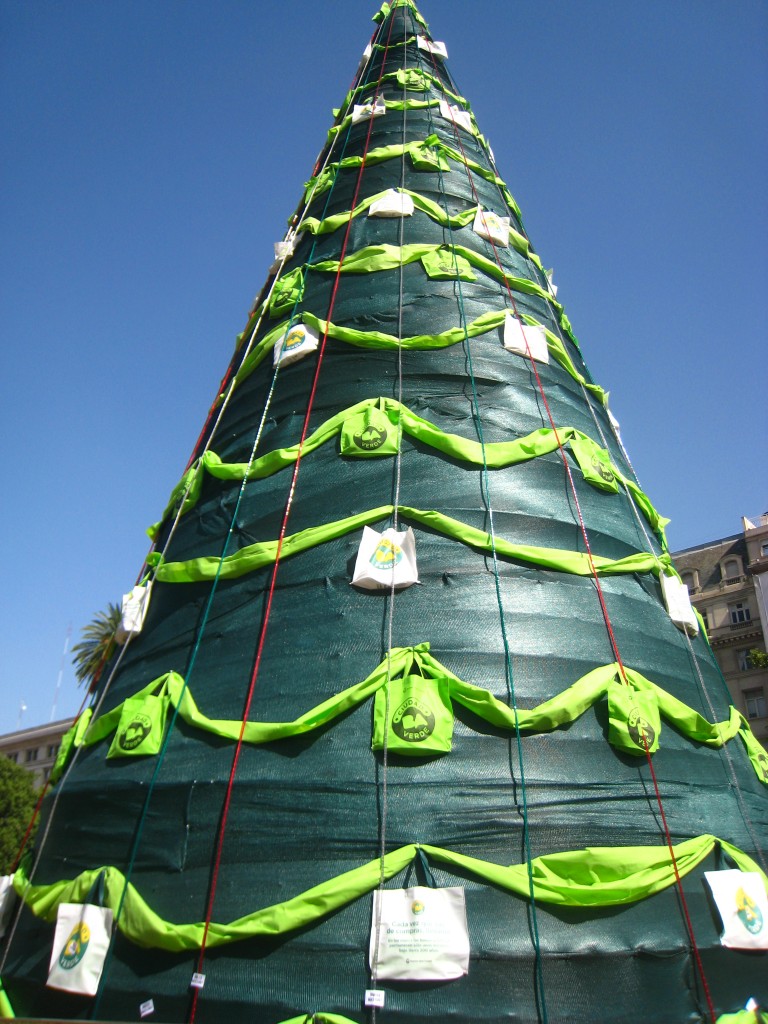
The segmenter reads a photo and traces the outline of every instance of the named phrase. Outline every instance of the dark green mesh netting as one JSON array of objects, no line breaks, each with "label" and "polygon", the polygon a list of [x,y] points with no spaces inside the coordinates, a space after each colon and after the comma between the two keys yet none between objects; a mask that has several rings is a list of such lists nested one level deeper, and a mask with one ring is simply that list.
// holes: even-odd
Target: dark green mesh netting
[{"label": "dark green mesh netting", "polygon": [[[596,896],[573,906],[512,891],[462,865],[427,855],[435,885],[464,886],[471,953],[468,975],[450,982],[380,982],[387,999],[375,1017],[383,1022],[704,1021],[711,1015],[667,844],[651,763],[673,846],[709,834],[721,839],[682,877],[682,891],[716,1014],[768,997],[766,954],[725,948],[703,871],[734,867],[727,843],[763,869],[768,820],[768,771],[728,695],[703,633],[691,637],[671,622],[658,576],[670,571],[661,521],[637,484],[606,407],[475,123],[453,124],[439,100],[466,111],[443,60],[416,42],[429,35],[410,2],[383,7],[372,50],[344,107],[293,221],[295,249],[268,279],[199,444],[195,463],[155,531],[158,565],[146,622],[102,674],[91,729],[80,736],[45,803],[36,846],[23,869],[32,882],[8,950],[2,979],[17,1016],[138,1020],[140,1003],[153,999],[155,1021],[185,1021],[192,1015],[190,977],[201,967],[207,978],[193,1013],[199,1022],[250,1021],[273,1024],[317,1012],[366,1022],[372,902],[381,854],[419,843],[503,867],[573,850],[589,876],[593,848],[608,848],[614,875],[622,876],[625,846],[667,851],[666,882],[640,898],[608,900],[598,866],[592,874]],[[602,666],[618,662],[679,702],[652,730],[629,721],[627,747],[612,741],[606,689],[575,714],[516,732],[455,698],[451,753],[371,750],[374,692],[305,732],[242,745],[227,814],[223,807],[257,651],[261,647],[249,722],[290,723],[383,667],[383,694],[406,669],[386,652],[425,644],[446,672],[526,714]],[[82,902],[100,868],[112,869],[106,894],[120,918],[96,1000],[45,988],[58,900]],[[296,897],[373,861],[373,884],[304,919],[276,911],[269,926],[208,946],[201,961],[199,931],[182,947],[156,937],[205,920],[220,849],[210,920],[220,927]],[[331,525],[376,509],[370,528],[414,529],[420,583],[395,593],[350,585],[364,524],[336,530]],[[176,698],[162,705],[158,753],[107,758],[122,703],[173,672]],[[340,428],[303,452],[296,472],[295,446],[350,407],[381,412],[359,453],[340,455]],[[506,310],[546,331],[549,362],[504,350],[502,342]],[[272,343],[297,323],[317,328],[319,349],[274,371]],[[392,188],[414,195],[415,210],[406,218],[369,217],[367,200]],[[492,244],[472,229],[477,207],[510,219],[508,240]],[[258,434],[255,459],[282,449],[285,457],[240,486]],[[414,860],[382,883],[390,889],[425,881]],[[385,115],[353,122],[347,115],[376,95],[387,103]],[[438,253],[445,278],[431,276],[412,246]],[[233,572],[220,559],[256,551],[264,557]],[[161,923],[153,932],[132,900],[135,892]],[[579,462],[568,438],[585,436],[594,443]],[[286,539],[272,588],[275,547],[283,529]],[[599,586],[585,561],[586,536],[599,576]],[[59,885],[84,876],[79,896]],[[382,432],[389,433],[390,454],[376,453]],[[446,520],[409,515],[407,509],[440,513]],[[700,730],[731,721],[718,738]],[[616,665],[614,685],[633,688]],[[184,714],[189,695],[202,718]],[[134,887],[120,904],[123,876]],[[643,745],[659,740],[650,762]]]}]

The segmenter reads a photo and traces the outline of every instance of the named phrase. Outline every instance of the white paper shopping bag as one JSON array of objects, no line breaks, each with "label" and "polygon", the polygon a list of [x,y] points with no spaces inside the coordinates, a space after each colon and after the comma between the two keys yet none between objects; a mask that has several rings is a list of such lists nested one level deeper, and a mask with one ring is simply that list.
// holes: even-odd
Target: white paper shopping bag
[{"label": "white paper shopping bag", "polygon": [[10,921],[16,899],[16,895],[13,885],[13,875],[0,876],[0,939],[4,936]]},{"label": "white paper shopping bag", "polygon": [[473,231],[480,237],[493,242],[499,246],[508,246],[509,240],[510,218],[501,216],[491,211],[478,207],[473,224]]},{"label": "white paper shopping bag", "polygon": [[416,886],[407,889],[379,890],[374,893],[369,962],[372,970],[375,962],[378,980],[425,981],[456,979],[468,973],[470,948],[467,925],[464,891],[463,887],[439,888]]},{"label": "white paper shopping bag", "polygon": [[369,590],[390,589],[393,585],[398,590],[419,582],[416,560],[415,541],[412,529],[400,532],[390,528],[381,533],[364,526],[363,534],[358,551],[352,582],[356,586]]},{"label": "white paper shopping bag", "polygon": [[410,216],[414,213],[414,203],[411,196],[400,192],[394,189],[389,189],[371,205],[368,211],[368,217],[400,218]]},{"label": "white paper shopping bag", "polygon": [[432,55],[442,59],[446,59],[448,55],[446,46],[442,41],[430,40],[423,36],[418,34],[417,39],[418,48]]},{"label": "white paper shopping bag", "polygon": [[137,585],[127,594],[123,595],[122,602],[122,616],[115,635],[116,642],[122,645],[131,637],[139,634],[142,630],[150,600],[152,585],[151,581],[143,585]]},{"label": "white paper shopping bag", "polygon": [[472,133],[472,123],[469,111],[463,110],[456,105],[452,105],[444,100],[440,100],[439,109],[441,116],[455,124],[467,132]]},{"label": "white paper shopping bag", "polygon": [[744,872],[735,869],[705,872],[705,877],[709,885],[723,924],[723,929],[720,939],[722,945],[738,949],[768,949],[768,897],[762,877],[758,872]]},{"label": "white paper shopping bag", "polygon": [[544,327],[525,325],[518,319],[507,312],[504,324],[503,344],[505,349],[520,355],[529,356],[538,361],[547,364],[549,363],[549,352]]},{"label": "white paper shopping bag", "polygon": [[91,996],[96,995],[110,939],[113,917],[112,910],[91,904],[61,903],[58,908],[57,921],[47,983],[48,987]]},{"label": "white paper shopping bag", "polygon": [[298,323],[285,332],[275,343],[273,357],[273,365],[279,365],[284,366],[297,361],[317,350],[319,343],[318,335],[309,327],[302,323]]},{"label": "white paper shopping bag", "polygon": [[664,601],[669,615],[675,625],[680,629],[693,636],[697,635],[699,631],[699,624],[692,606],[687,586],[676,576],[667,576],[664,572],[660,572],[660,579]]},{"label": "white paper shopping bag", "polygon": [[385,115],[386,111],[385,100],[381,97],[377,97],[374,101],[370,101],[364,104],[358,105],[354,105],[351,117],[352,124],[356,124],[367,120]]}]

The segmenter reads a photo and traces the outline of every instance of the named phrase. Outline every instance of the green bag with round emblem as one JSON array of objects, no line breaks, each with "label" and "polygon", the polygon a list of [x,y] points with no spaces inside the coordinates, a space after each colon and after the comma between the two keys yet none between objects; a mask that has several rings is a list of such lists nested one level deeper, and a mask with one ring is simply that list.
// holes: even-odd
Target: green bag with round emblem
[{"label": "green bag with round emblem", "polygon": [[156,755],[162,746],[169,700],[164,683],[158,694],[149,694],[128,698],[123,704],[118,725],[107,755],[108,758]]},{"label": "green bag with round emblem", "polygon": [[383,750],[385,733],[388,752],[410,756],[422,756],[448,753],[451,749],[454,718],[448,681],[407,674],[403,677],[390,680],[388,702],[386,685],[377,690],[374,703],[373,750]]},{"label": "green bag with round emblem", "polygon": [[643,756],[646,752],[646,743],[649,754],[658,750],[661,723],[657,697],[652,690],[636,689],[625,684],[618,677],[608,687],[609,731],[608,741],[613,747],[626,753]]},{"label": "green bag with round emblem", "polygon": [[341,455],[359,457],[371,457],[398,454],[398,425],[392,422],[385,411],[372,404],[362,412],[348,418],[343,424],[340,443]]},{"label": "green bag with round emblem", "polygon": [[581,437],[575,436],[570,441],[571,450],[578,463],[585,480],[598,489],[612,493],[618,493],[619,485],[612,467],[608,451],[586,436]]}]

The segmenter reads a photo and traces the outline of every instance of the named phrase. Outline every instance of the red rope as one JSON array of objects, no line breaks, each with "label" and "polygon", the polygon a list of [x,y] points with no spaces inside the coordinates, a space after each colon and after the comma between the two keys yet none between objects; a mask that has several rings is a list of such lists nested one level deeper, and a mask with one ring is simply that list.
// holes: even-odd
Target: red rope
[{"label": "red rope", "polygon": [[[604,595],[595,564],[571,469],[566,456],[565,449],[556,426],[536,364],[527,341],[523,335],[529,360],[544,407],[558,446],[558,450],[568,479],[575,506],[589,564],[612,649],[624,684],[630,686],[614,632]],[[680,877],[669,830],[650,752],[644,733],[641,733],[665,835],[680,897],[683,914],[697,968],[701,978],[709,1013],[714,1024],[716,1016],[710,990],[697,944]],[[454,136],[459,145],[471,190],[485,224],[485,219],[457,125],[452,121]],[[514,312],[522,324],[515,299],[493,239],[489,237],[497,265],[501,273]],[[430,50],[433,69],[438,70],[434,55]]]},{"label": "red rope", "polygon": [[[265,645],[266,634],[271,612],[282,548],[286,532],[302,458],[303,448],[309,429],[310,419],[316,394],[331,321],[339,286],[341,272],[348,244],[352,223],[351,217],[347,225],[330,300],[325,329],[320,347],[297,454],[277,545],[276,552],[258,644],[243,713],[243,717],[232,763],[220,821],[203,933],[197,964],[197,973],[202,973],[208,936],[222,858],[223,844],[232,797],[236,772],[242,748],[244,731],[249,715]],[[359,169],[351,209],[355,208],[359,194],[374,121],[372,116],[369,123],[361,164]],[[378,97],[392,29],[392,20],[390,19],[389,31],[373,101]],[[194,988],[188,1023],[193,1024],[196,1014],[200,989]]]}]

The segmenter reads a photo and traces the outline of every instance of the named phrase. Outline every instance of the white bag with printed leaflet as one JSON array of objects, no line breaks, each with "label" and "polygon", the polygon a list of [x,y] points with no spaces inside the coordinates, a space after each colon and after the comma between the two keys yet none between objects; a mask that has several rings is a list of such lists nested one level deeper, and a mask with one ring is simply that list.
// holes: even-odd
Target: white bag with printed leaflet
[{"label": "white bag with printed leaflet", "polygon": [[514,353],[528,357],[530,355],[534,359],[545,364],[549,364],[549,353],[545,331],[543,327],[525,325],[518,319],[509,313],[505,315],[503,343],[505,349]]},{"label": "white bag with printed leaflet", "polygon": [[411,196],[400,192],[394,189],[389,189],[371,205],[368,211],[368,217],[397,218],[411,216],[414,212],[414,203]]},{"label": "white bag with printed leaflet", "polygon": [[122,645],[131,637],[141,633],[150,601],[152,585],[151,581],[141,585],[137,585],[127,594],[123,595],[122,602],[122,617],[115,634],[115,639],[117,643]]},{"label": "white bag with printed leaflet", "polygon": [[473,224],[473,231],[479,236],[500,246],[508,246],[509,242],[510,218],[501,216],[491,211],[478,209]]},{"label": "white bag with printed leaflet", "polygon": [[757,872],[745,872],[735,869],[704,873],[721,917],[723,929],[720,939],[722,945],[730,948],[764,950],[768,949],[768,896],[762,876]]},{"label": "white bag with printed leaflet", "polygon": [[676,576],[667,576],[662,570],[660,577],[662,592],[666,607],[672,622],[680,629],[693,636],[697,635],[699,631],[699,624],[692,606],[687,586]]},{"label": "white bag with printed leaflet", "polygon": [[448,104],[446,100],[440,100],[439,109],[441,116],[457,125],[466,131],[472,134],[472,124],[470,112],[463,110],[457,106]]},{"label": "white bag with printed leaflet", "polygon": [[370,119],[385,115],[386,111],[385,100],[379,96],[373,103],[373,101],[360,105],[354,105],[351,117],[352,124],[356,124]]},{"label": "white bag with printed leaflet", "polygon": [[446,59],[448,55],[446,46],[442,41],[430,40],[419,34],[417,41],[418,48],[434,56],[440,57],[442,59]]},{"label": "white bag with printed leaflet", "polygon": [[356,586],[369,590],[390,589],[393,585],[398,590],[419,582],[416,560],[414,535],[412,529],[400,532],[390,528],[381,533],[365,526],[359,547],[352,582]]},{"label": "white bag with printed leaflet", "polygon": [[8,926],[16,899],[16,895],[13,885],[13,875],[0,876],[0,939],[4,936]]},{"label": "white bag with printed leaflet", "polygon": [[391,890],[377,890],[374,894],[369,960],[372,971],[376,960],[377,980],[426,981],[457,979],[468,973],[470,948],[466,917],[464,889],[460,887],[438,888],[416,886],[411,888]]},{"label": "white bag with printed leaflet", "polygon": [[92,996],[96,995],[110,941],[113,919],[113,910],[92,904],[61,903],[58,908],[57,919],[47,983],[47,987]]},{"label": "white bag with printed leaflet", "polygon": [[297,361],[317,350],[319,343],[318,335],[309,327],[300,322],[292,327],[275,342],[273,357],[273,365],[279,365],[284,366]]}]

